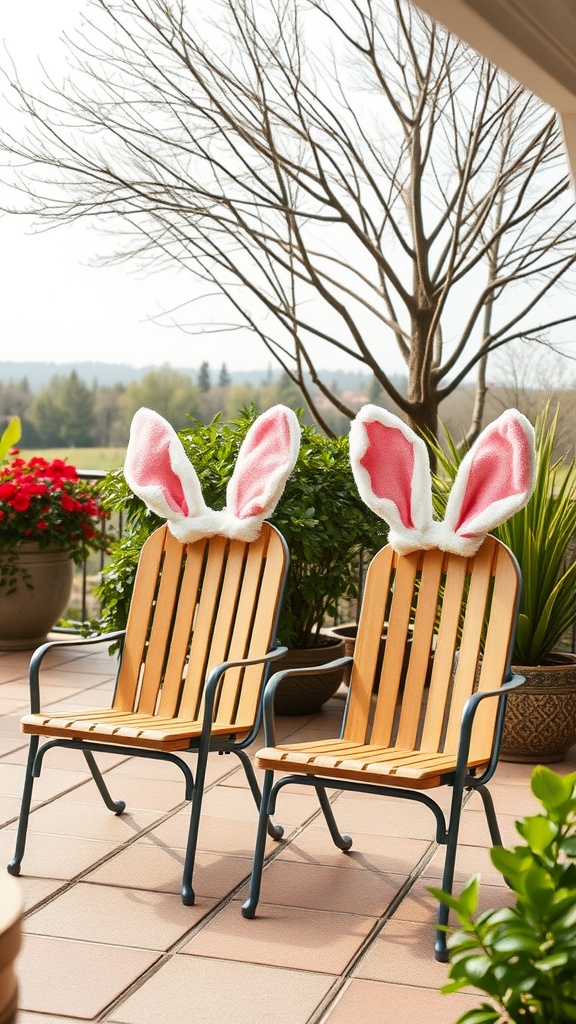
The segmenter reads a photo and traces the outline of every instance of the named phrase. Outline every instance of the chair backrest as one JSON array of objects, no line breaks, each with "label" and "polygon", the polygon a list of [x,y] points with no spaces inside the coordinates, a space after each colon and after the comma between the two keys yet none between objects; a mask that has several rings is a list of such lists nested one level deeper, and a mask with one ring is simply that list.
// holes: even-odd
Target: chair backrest
[{"label": "chair backrest", "polygon": [[[287,546],[278,531],[266,522],[258,539],[249,543],[216,536],[185,545],[176,540],[165,525],[154,532],[143,545],[138,565],[114,701],[115,709],[196,721],[201,711],[204,684],[208,672],[219,663],[266,654],[274,646],[276,625],[288,561]],[[216,703],[214,718],[221,722],[249,724],[256,720],[266,669],[262,664],[225,672]]]},{"label": "chair backrest", "polygon": [[[487,537],[474,557],[443,553],[440,549],[420,550],[401,556],[387,545],[372,560],[368,571],[355,648],[347,713],[343,735],[349,741],[425,751],[451,753],[456,752],[464,703],[475,689],[485,690],[499,687],[507,676],[515,630],[520,581],[516,560],[507,548],[493,537]],[[483,701],[475,719],[470,761],[488,760],[492,749],[497,701]],[[383,659],[379,654],[382,635],[386,636]],[[376,683],[379,691],[374,705],[371,697]]]}]

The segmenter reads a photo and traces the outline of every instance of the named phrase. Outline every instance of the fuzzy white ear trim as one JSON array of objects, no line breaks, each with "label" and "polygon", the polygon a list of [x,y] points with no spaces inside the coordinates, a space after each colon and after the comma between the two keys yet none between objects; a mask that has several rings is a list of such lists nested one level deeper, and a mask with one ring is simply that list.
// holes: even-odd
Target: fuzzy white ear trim
[{"label": "fuzzy white ear trim", "polygon": [[433,545],[427,543],[426,535],[433,521],[431,490],[431,477],[428,454],[424,442],[405,423],[392,413],[373,405],[366,405],[360,410],[351,426],[349,442],[351,466],[361,499],[390,526],[389,542],[400,553],[407,553],[418,548]]},{"label": "fuzzy white ear trim", "polygon": [[534,489],[536,461],[534,431],[528,419],[516,410],[510,408],[485,428],[462,460],[448,500],[444,520],[445,538],[446,550],[455,550],[464,545],[466,554],[473,553],[468,549],[475,544],[477,548],[489,531],[504,522],[527,504]]},{"label": "fuzzy white ear trim", "polygon": [[168,521],[168,526],[170,531],[176,539],[182,543],[192,543],[204,537],[223,536],[249,543],[257,538],[262,530],[263,517],[254,517],[244,520],[237,519],[225,510],[219,511],[209,510],[205,515],[195,518],[190,518]]},{"label": "fuzzy white ear trim", "polygon": [[240,449],[234,471],[227,488],[226,509],[230,516],[239,520],[258,518],[260,522],[272,515],[297,460],[300,444],[300,426],[295,413],[286,406],[276,405],[258,417],[248,431]]},{"label": "fuzzy white ear trim", "polygon": [[218,535],[249,542],[259,537],[264,519],[272,514],[297,459],[300,440],[300,427],[296,415],[285,406],[275,406],[257,419],[248,432],[241,447],[234,472],[227,490],[228,506],[221,511],[212,510],[204,503],[197,475],[185,452],[179,437],[168,422],[151,410],[143,408],[134,415],[124,468],[126,482],[151,510],[167,520],[170,531],[182,543],[191,543],[203,537]]},{"label": "fuzzy white ear trim", "polygon": [[534,489],[536,457],[533,426],[516,410],[508,410],[485,428],[460,465],[449,497],[443,522],[433,521],[430,472],[427,450],[423,440],[396,416],[376,406],[368,405],[360,410],[350,429],[350,457],[353,472],[361,499],[389,525],[389,543],[399,554],[407,554],[414,550],[436,547],[448,552],[469,556],[475,554],[488,532],[499,525],[526,505]]},{"label": "fuzzy white ear trim", "polygon": [[148,507],[163,518],[174,521],[191,516],[199,516],[206,513],[207,508],[204,502],[196,472],[187,457],[177,434],[165,419],[150,409],[140,408],[133,417],[124,467],[125,478],[132,491],[143,500]]}]

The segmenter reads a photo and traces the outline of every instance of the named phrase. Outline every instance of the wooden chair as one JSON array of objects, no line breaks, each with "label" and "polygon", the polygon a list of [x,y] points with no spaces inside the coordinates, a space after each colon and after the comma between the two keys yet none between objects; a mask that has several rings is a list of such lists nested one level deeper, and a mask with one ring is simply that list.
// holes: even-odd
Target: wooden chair
[{"label": "wooden chair", "polygon": [[[276,529],[265,522],[258,540],[247,542],[217,536],[182,545],[164,526],[155,531],[144,544],[139,561],[126,631],[82,641],[67,640],[43,644],[33,655],[30,668],[31,712],[21,719],[22,731],[31,735],[15,854],[7,870],[18,876],[25,845],[34,778],[39,776],[45,752],[54,746],[81,749],[108,808],[120,815],[126,807],[123,801],[112,800],[92,753],[102,751],[166,759],[178,765],[186,779],[186,796],[192,803],[182,887],[182,901],[189,906],[194,902],[192,879],[208,752],[234,752],[242,761],[257,807],[260,803],[260,792],[245,748],[253,741],[260,723],[262,689],[272,660],[281,656],[287,649],[276,647],[276,626],[288,561],[286,544]],[[121,638],[123,642],[112,706],[56,713],[40,711],[40,668],[45,656],[53,649],[74,644],[80,647]],[[175,751],[197,751],[198,757],[195,780],[187,763]],[[283,830],[271,827],[271,834],[278,839]],[[51,738],[39,747],[39,736]]]},{"label": "wooden chair", "polygon": [[[493,805],[486,785],[496,767],[507,692],[524,680],[510,671],[510,658],[516,622],[520,583],[517,563],[508,549],[493,537],[487,537],[474,557],[466,557],[433,549],[400,555],[387,545],[374,557],[368,572],[342,729],[339,737],[299,743],[276,743],[273,710],[274,691],[285,674],[277,671],[267,685],[264,698],[265,748],[256,753],[256,766],[266,770],[250,893],[242,911],[245,917],[254,917],[260,893],[266,828],[280,789],[294,782],[315,787],[334,843],[346,852],[353,841],[338,831],[325,788],[360,791],[421,801],[436,815],[436,842],[447,845],[442,888],[451,893],[464,791],[477,790],[482,799],[493,844],[502,844]],[[453,788],[449,819],[426,791],[443,785]],[[449,918],[447,908],[439,907],[436,958],[447,959],[444,926]],[[377,696],[373,696],[383,623],[387,622],[387,637]],[[274,771],[289,773],[274,784]],[[405,660],[406,643],[410,642],[410,658]]]}]

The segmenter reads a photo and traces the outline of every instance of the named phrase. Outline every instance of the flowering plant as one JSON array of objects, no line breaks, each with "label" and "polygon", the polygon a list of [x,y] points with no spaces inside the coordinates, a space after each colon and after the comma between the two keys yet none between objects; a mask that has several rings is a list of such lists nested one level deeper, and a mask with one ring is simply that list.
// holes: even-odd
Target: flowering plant
[{"label": "flowering plant", "polygon": [[103,523],[108,514],[101,506],[93,486],[79,478],[76,468],[60,459],[49,461],[40,457],[34,457],[27,461],[20,457],[18,449],[12,449],[8,463],[0,466],[0,589],[10,594],[14,591],[18,577],[17,556],[19,547],[27,542],[36,542],[40,548],[55,547],[68,551],[75,562],[82,562],[92,550],[103,550],[108,545]]}]

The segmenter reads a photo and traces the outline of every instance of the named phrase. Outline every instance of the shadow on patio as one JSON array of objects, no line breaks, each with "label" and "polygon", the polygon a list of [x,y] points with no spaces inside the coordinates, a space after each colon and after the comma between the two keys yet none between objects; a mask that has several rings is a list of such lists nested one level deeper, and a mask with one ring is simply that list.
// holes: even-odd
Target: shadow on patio
[{"label": "shadow on patio", "polygon": [[[419,1024],[448,1024],[479,1000],[471,992],[444,997],[437,994],[448,969],[433,959],[433,934],[436,906],[425,885],[439,884],[444,850],[435,851],[433,816],[422,806],[355,794],[336,794],[338,821],[355,839],[351,853],[343,854],[332,845],[313,793],[295,788],[283,794],[278,820],[286,827],[283,841],[271,842],[257,919],[245,921],[239,913],[250,871],[256,823],[255,808],[238,760],[211,754],[195,878],[197,905],[184,908],[179,895],[188,816],[180,773],[171,764],[113,755],[98,757],[113,796],[126,800],[127,812],[118,818],[105,808],[80,753],[50,750],[37,785],[20,884],[25,901],[24,944],[17,963],[20,987],[18,1024],[60,1024],[91,1020],[130,1024],[190,1024],[353,1024],[381,1020]],[[19,717],[28,707],[28,652],[0,653],[0,854],[6,864],[12,855],[28,743],[19,731]],[[113,662],[105,651],[87,654],[56,649],[46,665],[43,705],[55,710],[104,703],[112,688]],[[505,904],[510,894],[488,858],[489,838],[478,795],[471,798],[464,812],[457,872],[459,882],[481,870],[485,906]],[[531,766],[500,764],[491,787],[505,843],[514,843],[514,820],[537,807],[528,787]],[[340,692],[317,715],[278,719],[281,732],[295,741],[332,730],[343,709]],[[559,771],[576,768],[575,757]]]}]

